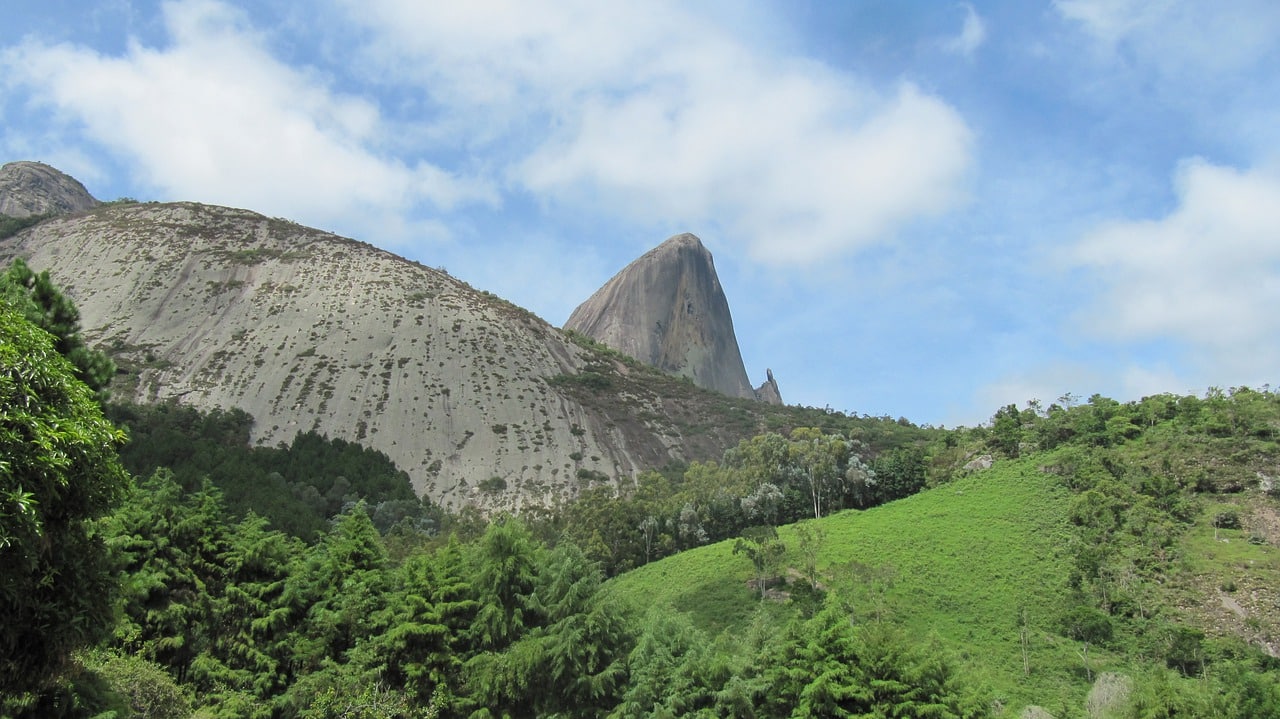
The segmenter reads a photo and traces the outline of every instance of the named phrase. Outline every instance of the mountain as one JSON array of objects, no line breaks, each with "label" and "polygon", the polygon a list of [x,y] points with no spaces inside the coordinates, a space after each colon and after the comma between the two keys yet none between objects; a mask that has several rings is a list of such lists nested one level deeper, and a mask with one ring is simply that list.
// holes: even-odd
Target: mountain
[{"label": "mountain", "polygon": [[686,233],[674,236],[626,266],[572,313],[564,328],[579,332],[654,367],[692,380],[695,385],[733,396],[782,404],[781,396],[770,371],[768,380],[758,391],[750,386],[738,345],[728,304],[715,271],[712,255],[695,235]]},{"label": "mountain", "polygon": [[35,215],[71,213],[89,209],[100,204],[85,188],[80,182],[52,167],[38,162],[20,161],[0,165],[0,214],[16,218],[27,218]]},{"label": "mountain", "polygon": [[115,203],[45,220],[0,241],[0,262],[21,256],[36,270],[47,270],[79,307],[86,339],[108,351],[121,369],[113,388],[114,398],[145,403],[175,401],[203,409],[240,407],[254,417],[253,442],[273,447],[308,429],[383,451],[411,476],[416,490],[447,506],[476,505],[489,511],[553,504],[596,482],[626,483],[640,471],[676,462],[719,457],[724,450],[767,426],[794,426],[795,420],[766,415],[802,411],[737,400],[699,389],[551,325],[528,312],[446,274],[362,243],[245,210],[185,203]]}]

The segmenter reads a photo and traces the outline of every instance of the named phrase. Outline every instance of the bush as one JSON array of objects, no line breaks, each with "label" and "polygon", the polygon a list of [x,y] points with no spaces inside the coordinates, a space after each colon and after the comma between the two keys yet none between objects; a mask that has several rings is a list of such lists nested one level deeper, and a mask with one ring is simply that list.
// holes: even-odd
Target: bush
[{"label": "bush", "polygon": [[1238,512],[1234,510],[1226,510],[1216,514],[1213,521],[1213,526],[1220,529],[1240,529],[1242,525]]},{"label": "bush", "polygon": [[105,654],[96,656],[87,662],[108,685],[111,691],[127,701],[130,709],[140,716],[158,719],[180,719],[190,716],[192,710],[188,699],[170,675],[157,665],[138,657]]}]

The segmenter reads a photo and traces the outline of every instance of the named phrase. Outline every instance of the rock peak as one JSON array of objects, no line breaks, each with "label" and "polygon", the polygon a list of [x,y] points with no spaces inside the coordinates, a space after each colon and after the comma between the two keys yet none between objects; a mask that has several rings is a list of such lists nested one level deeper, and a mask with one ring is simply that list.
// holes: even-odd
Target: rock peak
[{"label": "rock peak", "polygon": [[100,204],[76,179],[46,164],[32,161],[15,161],[0,166],[0,214],[18,218],[44,214],[63,214],[90,209]]},{"label": "rock peak", "polygon": [[735,335],[728,303],[715,272],[712,256],[695,234],[683,233],[671,237],[624,268],[572,313],[564,328],[577,331],[655,367],[691,379],[696,385],[735,397],[758,398],[759,394],[749,383]]},{"label": "rock peak", "polygon": [[706,250],[700,239],[695,235],[687,232],[672,236],[659,245],[657,249],[670,246],[678,247],[683,246],[687,246]]}]

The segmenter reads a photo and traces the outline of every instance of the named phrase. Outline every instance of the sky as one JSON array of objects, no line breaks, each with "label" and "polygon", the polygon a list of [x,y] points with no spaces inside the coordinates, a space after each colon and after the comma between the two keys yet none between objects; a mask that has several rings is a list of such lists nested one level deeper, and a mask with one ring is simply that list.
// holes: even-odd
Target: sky
[{"label": "sky", "polygon": [[38,159],[73,175],[100,199],[186,200],[248,208],[369,242],[511,300],[556,325],[623,266],[673,234],[692,231],[713,252],[749,375],[757,385],[771,368],[788,403],[946,426],[981,424],[1003,405],[1100,394],[1119,399],[1280,382],[1280,4],[1270,0],[974,0],[699,0],[470,0],[464,3],[415,0],[8,0],[0,30],[0,162]]}]

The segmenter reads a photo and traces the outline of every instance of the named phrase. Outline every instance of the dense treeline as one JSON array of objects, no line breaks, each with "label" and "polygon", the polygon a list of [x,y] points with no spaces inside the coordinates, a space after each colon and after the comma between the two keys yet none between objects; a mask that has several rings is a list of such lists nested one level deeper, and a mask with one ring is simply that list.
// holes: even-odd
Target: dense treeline
[{"label": "dense treeline", "polygon": [[181,716],[199,707],[201,716],[256,717],[462,717],[831,716],[833,711],[872,711],[894,707],[908,716],[932,706],[936,716],[979,716],[986,705],[936,647],[916,645],[886,625],[856,626],[834,595],[813,617],[765,626],[735,646],[717,645],[680,618],[662,612],[643,617],[607,599],[600,589],[603,574],[572,542],[547,548],[516,519],[491,524],[477,541],[415,552],[393,563],[364,503],[348,510],[313,546],[271,529],[253,513],[235,524],[228,520],[219,490],[210,484],[189,492],[163,470],[141,482],[101,530],[122,571],[121,616],[111,639],[83,659],[82,675],[39,705],[39,712],[58,706],[67,715],[89,715],[126,700],[148,715]]},{"label": "dense treeline", "polygon": [[384,534],[402,522],[422,531],[438,528],[443,512],[414,493],[408,476],[382,453],[351,442],[323,437],[313,432],[299,433],[289,445],[257,448],[249,443],[253,418],[240,409],[204,411],[172,403],[144,406],[109,403],[106,408],[108,418],[128,431],[131,441],[120,449],[121,462],[132,475],[146,477],[162,467],[171,471],[175,481],[190,491],[207,479],[220,489],[228,510],[237,518],[252,511],[266,518],[272,527],[311,541],[327,528],[329,519],[362,499],[370,507],[375,524]]},{"label": "dense treeline", "polygon": [[576,543],[611,575],[688,548],[737,536],[750,527],[787,524],[849,508],[863,509],[914,493],[925,487],[927,467],[924,443],[918,440],[873,454],[866,441],[813,428],[796,428],[787,437],[773,431],[756,436],[727,451],[720,462],[700,462],[643,473],[619,488],[603,484],[585,487],[576,499],[546,515],[535,515],[534,530],[550,542],[562,537]]}]

